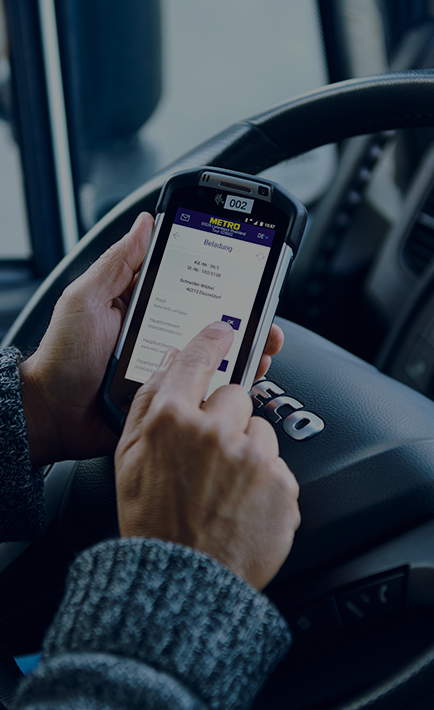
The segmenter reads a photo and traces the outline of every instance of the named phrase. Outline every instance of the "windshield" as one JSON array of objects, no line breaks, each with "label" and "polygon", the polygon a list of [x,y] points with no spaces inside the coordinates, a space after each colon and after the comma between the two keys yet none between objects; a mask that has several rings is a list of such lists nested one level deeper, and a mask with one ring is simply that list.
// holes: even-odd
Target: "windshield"
[{"label": "windshield", "polygon": [[[423,20],[427,12],[396,16],[394,2],[383,0],[266,0],[219,0],[218,4],[203,0],[119,0],[90,3],[86,0],[40,0],[30,3],[0,0],[0,207],[2,219],[0,233],[0,289],[10,278],[12,261],[22,267],[33,288],[101,217],[156,173],[193,148],[233,124],[334,80],[388,70],[390,56],[404,32]],[[330,187],[341,156],[334,146],[326,146],[265,171],[266,177],[281,184],[312,208]],[[23,305],[27,290],[20,297]]]},{"label": "windshield", "polygon": [[[261,0],[222,0],[218,3],[205,3],[201,0],[164,0],[162,7],[163,67],[163,94],[153,115],[142,131],[142,138],[155,147],[159,166],[168,164],[191,148],[239,120],[261,112],[296,95],[324,85],[328,79],[319,14],[315,0],[269,0],[265,3]],[[329,176],[333,150],[320,151],[316,159],[300,161],[295,170],[288,164],[274,176],[296,192],[301,199],[310,199],[321,189],[324,178]]]}]

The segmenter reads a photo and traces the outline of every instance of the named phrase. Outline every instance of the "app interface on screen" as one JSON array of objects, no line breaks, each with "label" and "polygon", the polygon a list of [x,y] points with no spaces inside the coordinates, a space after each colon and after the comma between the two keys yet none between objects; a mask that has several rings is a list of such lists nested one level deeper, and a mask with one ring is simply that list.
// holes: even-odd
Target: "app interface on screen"
[{"label": "app interface on screen", "polygon": [[234,330],[234,342],[211,382],[207,397],[220,386],[230,381],[258,289],[270,251],[275,231],[258,225],[248,224],[230,217],[224,218],[187,209],[178,208],[159,269],[126,373],[126,378],[144,384],[157,368],[165,352],[171,347],[182,349],[202,328],[217,320],[229,321]]}]

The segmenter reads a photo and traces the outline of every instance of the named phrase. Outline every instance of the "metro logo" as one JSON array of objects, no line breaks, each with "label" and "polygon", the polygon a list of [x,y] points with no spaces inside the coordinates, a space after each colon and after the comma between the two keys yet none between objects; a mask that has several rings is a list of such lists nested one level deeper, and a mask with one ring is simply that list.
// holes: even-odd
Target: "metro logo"
[{"label": "metro logo", "polygon": [[210,220],[210,224],[215,224],[213,225],[221,226],[226,228],[235,230],[239,230],[242,224],[227,221],[222,219],[214,218],[216,217],[211,217]]}]

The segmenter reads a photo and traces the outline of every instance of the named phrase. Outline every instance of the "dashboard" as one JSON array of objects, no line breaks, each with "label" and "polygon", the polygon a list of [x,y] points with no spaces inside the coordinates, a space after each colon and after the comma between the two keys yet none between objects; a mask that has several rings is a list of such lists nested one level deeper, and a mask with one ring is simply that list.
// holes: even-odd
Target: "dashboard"
[{"label": "dashboard", "polygon": [[[434,304],[433,300],[434,256],[434,128],[427,127],[400,131],[384,131],[351,139],[344,144],[338,172],[326,195],[312,210],[307,237],[296,261],[279,314],[313,330],[375,365],[388,374],[431,398],[434,394]],[[431,66],[434,58],[433,25],[427,24],[408,36],[396,57],[394,67],[397,71],[407,64]]]}]

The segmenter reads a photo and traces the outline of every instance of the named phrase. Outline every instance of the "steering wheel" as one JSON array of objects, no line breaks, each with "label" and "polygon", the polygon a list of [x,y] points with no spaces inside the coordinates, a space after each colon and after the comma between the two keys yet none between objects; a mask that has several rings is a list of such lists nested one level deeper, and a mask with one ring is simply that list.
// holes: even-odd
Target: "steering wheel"
[{"label": "steering wheel", "polygon": [[[266,684],[254,707],[369,709],[431,707],[434,699],[434,403],[322,338],[283,319],[277,319],[285,334],[285,344],[266,377],[253,388],[255,415],[267,418],[276,428],[282,455],[294,472],[301,486],[300,502],[302,521],[292,552],[266,593],[289,619],[295,640],[290,654]],[[173,171],[209,164],[255,174],[291,156],[353,136],[385,130],[434,124],[434,71],[426,70],[384,75],[343,82],[317,90],[229,128],[170,165],[105,216],[58,266],[37,291],[2,344],[15,344],[25,352],[37,346],[48,324],[56,300],[65,287],[129,228],[140,210],[153,212],[162,183]],[[50,600],[39,624],[34,620],[36,605],[56,594],[64,575],[69,554],[117,532],[112,461],[103,459],[90,462],[66,462],[53,466],[46,479],[48,528],[45,541],[32,546],[4,544],[0,548],[0,569],[5,588],[0,593],[0,630],[19,647],[24,608],[31,609],[32,622],[25,631],[37,639],[56,605]],[[23,568],[33,581],[22,590]],[[45,560],[52,553],[59,564]]]}]

